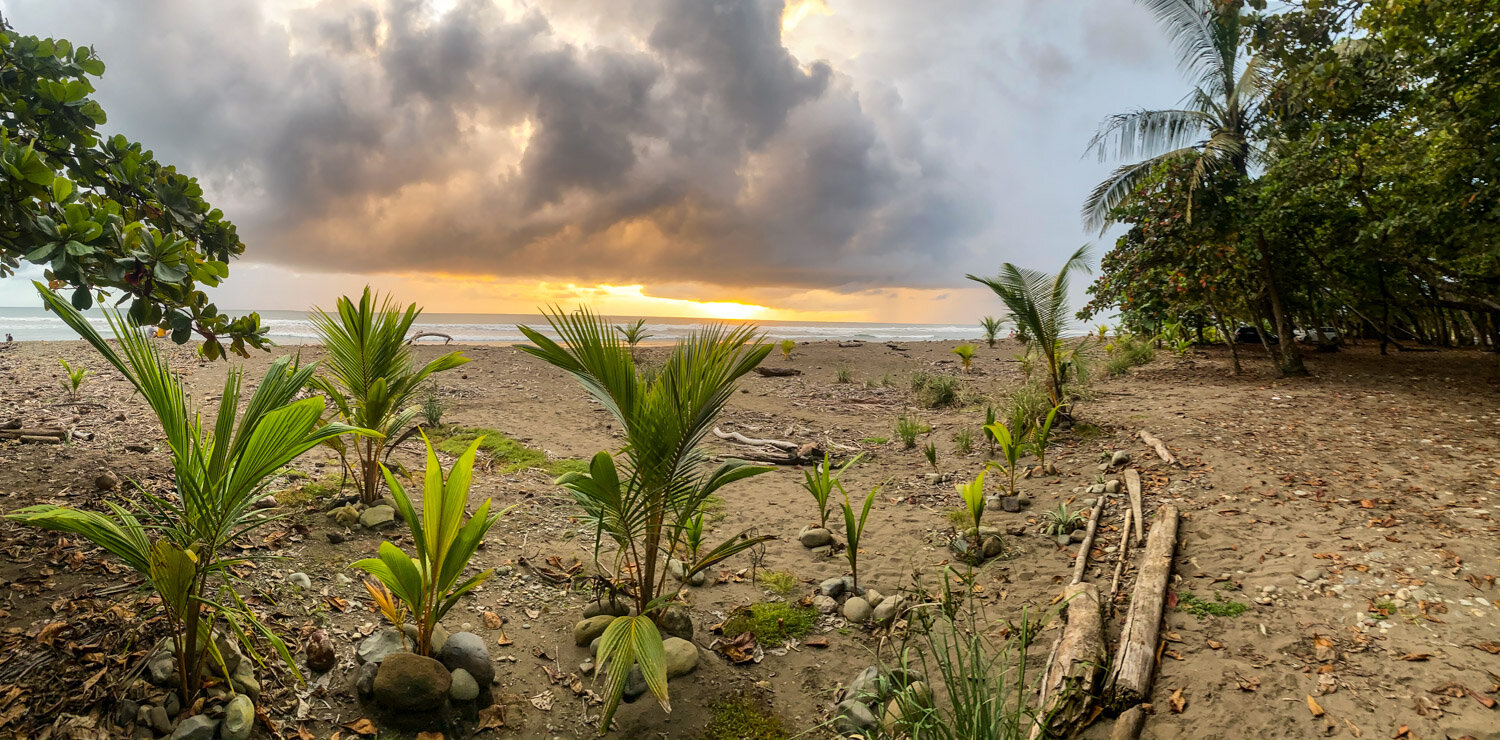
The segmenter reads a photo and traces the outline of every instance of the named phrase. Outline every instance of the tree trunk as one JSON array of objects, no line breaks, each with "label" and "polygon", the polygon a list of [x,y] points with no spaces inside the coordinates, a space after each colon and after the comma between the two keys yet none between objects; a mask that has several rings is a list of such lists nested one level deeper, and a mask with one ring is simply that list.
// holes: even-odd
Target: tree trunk
[{"label": "tree trunk", "polygon": [[1268,245],[1262,232],[1257,237],[1263,273],[1276,332],[1280,337],[1278,371],[1282,376],[1298,377],[1308,375],[1283,306],[1268,251]]},{"label": "tree trunk", "polygon": [[1215,327],[1220,333],[1223,340],[1228,346],[1232,359],[1233,373],[1239,376],[1242,372],[1241,364],[1234,338],[1227,329],[1222,315],[1210,293],[1208,303],[1214,317]]}]

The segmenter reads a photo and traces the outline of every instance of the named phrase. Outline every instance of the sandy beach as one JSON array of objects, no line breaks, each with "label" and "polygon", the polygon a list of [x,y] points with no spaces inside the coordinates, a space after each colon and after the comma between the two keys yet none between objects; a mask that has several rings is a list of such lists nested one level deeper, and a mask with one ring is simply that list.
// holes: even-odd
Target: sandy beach
[{"label": "sandy beach", "polygon": [[[1260,355],[1236,378],[1221,346],[1158,359],[1119,378],[1095,377],[1073,428],[1056,432],[1051,459],[1062,473],[1020,482],[1033,503],[1020,513],[992,512],[985,520],[1005,531],[1006,554],[976,572],[978,604],[996,636],[1024,613],[1045,613],[1071,575],[1077,548],[1040,533],[1042,512],[1086,499],[1101,456],[1124,449],[1143,478],[1145,511],[1170,501],[1183,511],[1158,676],[1144,738],[1495,737],[1500,640],[1500,462],[1494,356],[1459,350],[1381,356],[1367,343],[1308,358],[1313,378],[1274,380]],[[848,345],[800,343],[789,361],[774,353],[765,365],[802,371],[794,377],[747,376],[721,420],[722,430],[866,453],[844,481],[853,494],[880,486],[862,549],[861,580],[887,594],[932,585],[952,557],[950,514],[962,505],[953,485],[977,474],[987,458],[982,441],[967,455],[955,454],[955,433],[967,428],[979,441],[986,399],[1000,399],[1023,381],[1015,342],[979,348],[972,373],[963,375],[949,343]],[[163,631],[161,623],[135,619],[148,608],[132,574],[81,540],[4,522],[0,524],[0,735],[53,738],[133,694],[145,651]],[[545,471],[501,472],[480,464],[471,496],[516,508],[497,523],[474,563],[501,573],[453,610],[443,624],[483,634],[497,660],[496,697],[505,710],[501,737],[591,737],[600,711],[571,679],[589,652],[573,644],[572,629],[589,594],[552,583],[540,569],[591,571],[592,534]],[[0,422],[75,430],[80,438],[65,444],[0,441],[0,509],[50,502],[91,509],[172,483],[156,420],[123,380],[81,342],[27,342],[0,350]],[[263,671],[262,705],[282,737],[352,737],[363,710],[353,697],[353,645],[381,624],[349,562],[372,555],[382,538],[401,535],[339,526],[324,514],[340,497],[308,484],[339,482],[337,456],[316,449],[273,485],[287,519],[239,546],[274,558],[247,573],[251,603],[292,639],[325,627],[342,656],[336,669],[304,687],[283,670]],[[769,650],[761,663],[735,667],[704,648],[697,672],[673,684],[673,712],[665,715],[649,698],[621,708],[614,738],[697,737],[718,698],[741,693],[769,706],[793,734],[827,722],[837,689],[893,645],[889,637],[829,615],[812,632],[828,646]],[[620,444],[613,421],[572,379],[510,346],[470,346],[471,363],[438,377],[448,424],[496,430],[556,459],[583,459]],[[798,468],[786,467],[728,488],[708,541],[747,531],[777,536],[754,569],[789,573],[798,583],[789,600],[812,596],[821,581],[847,573],[843,558],[816,555],[796,541],[799,530],[817,517]],[[709,630],[737,607],[768,598],[746,556],[715,569],[706,586],[684,588],[702,649],[718,637]],[[1106,589],[1115,567],[1123,507],[1112,500],[1104,512],[1087,577]],[[215,401],[228,365],[200,362],[188,348],[165,345],[201,405]],[[918,371],[958,376],[964,405],[922,409],[909,387]],[[904,412],[932,427],[914,449],[902,449],[891,428]],[[76,401],[66,396],[59,357],[93,368]],[[1133,564],[1104,621],[1113,639],[1127,606]],[[1181,463],[1169,467],[1135,436],[1144,428],[1164,441]],[[1190,602],[1243,603],[1239,616],[1194,615]],[[1033,642],[1031,662],[1038,671],[1056,634],[1050,627]],[[407,442],[393,458],[419,470],[420,442]],[[256,352],[246,363],[252,379],[278,354]],[[711,439],[711,450],[727,457],[743,447]],[[287,582],[293,571],[310,576],[310,591]],[[919,448],[930,441],[938,451],[932,467]],[[319,349],[281,349],[316,361]],[[485,619],[486,611],[505,618],[503,631]],[[1082,736],[1107,737],[1103,721]],[[443,350],[423,345],[419,361]]]}]

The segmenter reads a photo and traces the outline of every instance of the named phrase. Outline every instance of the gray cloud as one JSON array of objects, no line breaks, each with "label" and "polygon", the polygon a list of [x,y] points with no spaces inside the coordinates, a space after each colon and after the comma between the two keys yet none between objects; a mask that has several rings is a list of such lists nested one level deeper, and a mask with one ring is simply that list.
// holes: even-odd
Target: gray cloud
[{"label": "gray cloud", "polygon": [[[459,0],[440,13],[423,0],[317,0],[277,13],[253,1],[0,0],[17,29],[95,44],[110,66],[98,94],[118,129],[200,177],[249,242],[248,259],[307,268],[362,272],[422,270],[594,281],[834,288],[952,286],[955,276],[1040,249],[1048,255],[1070,251],[1082,238],[1073,214],[1097,167],[1050,180],[1010,137],[1064,127],[1072,162],[1092,123],[1116,108],[1067,105],[1070,87],[1088,84],[1101,54],[1151,60],[1124,27],[1150,29],[1142,14],[1120,1],[1080,15],[1048,3],[839,3],[826,27],[828,36],[858,50],[826,61],[796,58],[782,43],[780,0],[646,0],[542,3],[507,12],[491,0]],[[1040,190],[1066,198],[1042,216],[1028,201]],[[1097,55],[1088,36],[1113,31]]]}]

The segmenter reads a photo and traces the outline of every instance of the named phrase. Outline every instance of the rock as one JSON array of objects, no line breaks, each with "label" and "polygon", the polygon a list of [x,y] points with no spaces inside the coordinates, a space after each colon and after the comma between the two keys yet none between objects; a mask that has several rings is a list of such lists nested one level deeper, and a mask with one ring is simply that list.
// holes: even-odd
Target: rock
[{"label": "rock", "polygon": [[843,594],[845,587],[845,580],[841,577],[827,579],[821,583],[819,588],[822,595],[827,597],[836,599]]},{"label": "rock", "polygon": [[428,711],[441,706],[451,687],[452,681],[449,671],[438,660],[410,653],[403,652],[389,655],[380,665],[375,678],[373,692],[375,701],[383,707],[399,711]]},{"label": "rock", "polygon": [[436,653],[436,657],[450,670],[465,670],[482,687],[490,685],[494,678],[494,666],[483,638],[471,632],[458,632],[449,637],[442,648]]},{"label": "rock", "polygon": [[225,712],[220,731],[220,740],[248,740],[255,720],[255,707],[249,697],[243,694],[237,694],[229,702],[225,708]]},{"label": "rock", "polygon": [[253,672],[253,666],[248,662],[244,662],[240,667],[229,679],[237,692],[246,694],[253,700],[258,701],[261,693],[261,687]]},{"label": "rock", "polygon": [[116,724],[122,726],[126,726],[136,721],[140,711],[140,705],[133,700],[127,698],[121,700],[116,709]]},{"label": "rock", "polygon": [[903,599],[901,595],[897,594],[884,599],[879,606],[874,609],[872,613],[872,617],[877,624],[885,625],[889,623],[899,615],[901,608]]},{"label": "rock", "polygon": [[879,724],[870,709],[863,703],[857,700],[851,699],[838,704],[833,722],[834,729],[842,735],[855,735],[868,736],[878,728]]},{"label": "rock", "polygon": [[596,669],[596,665],[592,659],[586,660],[579,664],[579,671],[582,675],[587,676],[593,675]]},{"label": "rock", "polygon": [[1086,537],[1086,531],[1081,529],[1074,529],[1069,534],[1069,540],[1073,543],[1082,543]]},{"label": "rock", "polygon": [[583,617],[588,618],[604,615],[619,617],[630,615],[632,608],[626,600],[615,597],[606,599],[596,600],[588,603],[583,610]]},{"label": "rock", "polygon": [[308,638],[306,648],[306,664],[311,671],[321,673],[332,669],[337,664],[337,655],[332,639],[324,629],[317,629]]},{"label": "rock", "polygon": [[234,637],[221,632],[216,632],[214,636],[215,644],[224,665],[210,656],[206,657],[207,668],[213,675],[224,676],[226,671],[230,676],[241,669],[242,664],[249,665],[240,651],[239,641]]},{"label": "rock", "polygon": [[1021,511],[1022,507],[1021,498],[1017,496],[1002,497],[1000,502],[1002,510],[1009,513],[1017,513]]},{"label": "rock", "polygon": [[931,708],[933,705],[933,692],[930,686],[924,680],[914,680],[909,685],[906,694],[915,705],[925,708]]},{"label": "rock", "polygon": [[1322,571],[1318,568],[1310,568],[1301,572],[1299,576],[1301,579],[1310,583],[1317,581],[1322,577]]},{"label": "rock", "polygon": [[854,623],[862,624],[870,618],[873,610],[868,601],[861,597],[857,596],[849,598],[845,603],[842,612],[845,618]]},{"label": "rock", "polygon": [[205,715],[199,714],[188,718],[179,723],[171,734],[169,740],[214,740],[218,728],[219,722]]},{"label": "rock", "polygon": [[180,713],[181,709],[181,702],[177,692],[168,692],[162,702],[162,706],[169,717],[174,717]]},{"label": "rock", "polygon": [[360,521],[361,514],[353,505],[345,505],[331,510],[327,513],[330,519],[342,527],[352,527]]},{"label": "rock", "polygon": [[405,638],[403,633],[393,628],[383,628],[361,641],[356,650],[356,658],[359,663],[379,663],[393,654],[407,651]]},{"label": "rock", "polygon": [[1129,452],[1122,450],[1115,450],[1108,463],[1109,468],[1117,468],[1131,463],[1131,456]]},{"label": "rock", "polygon": [[119,488],[120,484],[120,480],[117,475],[110,471],[105,471],[94,478],[94,485],[100,490],[115,490]]},{"label": "rock", "polygon": [[680,604],[675,604],[666,607],[660,611],[656,621],[661,631],[670,636],[678,637],[685,640],[691,640],[694,632],[694,627],[688,607]]},{"label": "rock", "polygon": [[312,587],[312,582],[310,578],[306,573],[298,572],[294,572],[288,576],[288,582],[292,585],[302,590],[310,590]]},{"label": "rock", "polygon": [[707,582],[707,575],[706,571],[698,571],[689,576],[686,582],[691,586],[698,587],[704,586]]},{"label": "rock", "polygon": [[668,559],[668,571],[673,577],[680,581],[684,581],[687,577],[687,568],[683,562],[675,558]]},{"label": "rock", "polygon": [[998,536],[989,536],[984,539],[982,543],[982,556],[986,558],[991,558],[1000,555],[1004,549],[1003,540]]},{"label": "rock", "polygon": [[166,734],[172,731],[173,727],[170,715],[168,714],[163,706],[155,705],[146,710],[146,716],[147,722],[158,734]]},{"label": "rock", "polygon": [[833,598],[819,593],[813,597],[811,603],[821,614],[831,614],[838,610],[838,602]]},{"label": "rock", "polygon": [[462,702],[473,701],[478,697],[480,690],[479,684],[473,676],[466,670],[461,668],[451,671],[451,685],[448,693],[452,699]]},{"label": "rock", "polygon": [[355,688],[358,695],[362,698],[368,699],[373,694],[374,684],[379,664],[374,662],[369,662],[361,665],[355,683]]},{"label": "rock", "polygon": [[899,734],[899,730],[903,716],[899,700],[893,698],[887,704],[881,719],[881,725],[885,732],[895,735]]},{"label": "rock", "polygon": [[633,667],[628,675],[623,694],[623,698],[626,703],[631,703],[637,700],[649,690],[638,665]]},{"label": "rock", "polygon": [[597,657],[600,642],[601,642],[602,637],[595,637],[590,643],[589,645],[590,657]]},{"label": "rock", "polygon": [[1113,479],[1105,482],[1103,493],[1110,494],[1117,494],[1120,490],[1121,482],[1117,479]]},{"label": "rock", "polygon": [[870,666],[859,673],[848,685],[844,691],[843,697],[847,700],[867,701],[879,695],[880,676],[879,671],[875,666]]},{"label": "rock", "polygon": [[[438,622],[433,627],[429,640],[430,652],[435,655],[442,649],[449,638],[449,631]],[[415,649],[419,641],[419,630],[415,624],[408,623],[403,626],[403,631],[411,648]]]},{"label": "rock", "polygon": [[669,679],[685,675],[695,670],[698,664],[700,655],[697,646],[690,641],[675,637],[667,637],[664,642],[664,646],[666,658],[666,674]]},{"label": "rock", "polygon": [[147,668],[150,681],[157,686],[168,687],[176,686],[179,682],[175,669],[176,665],[173,657],[169,654],[162,654],[158,653],[149,660]]},{"label": "rock", "polygon": [[1005,534],[1009,536],[1016,537],[1024,536],[1026,533],[1026,526],[1021,524],[1017,524],[1006,527]]},{"label": "rock", "polygon": [[345,535],[339,532],[331,531],[325,533],[325,536],[328,542],[335,545],[345,542],[347,539]]},{"label": "rock", "polygon": [[596,638],[601,637],[608,625],[617,618],[610,615],[600,615],[579,621],[573,629],[573,637],[577,646],[587,645]]},{"label": "rock", "polygon": [[806,527],[799,534],[799,540],[804,547],[809,549],[831,545],[833,541],[833,536],[831,532],[825,528],[821,527]]},{"label": "rock", "polygon": [[368,529],[377,530],[393,526],[395,522],[395,509],[390,506],[371,506],[360,514],[358,520],[361,525]]},{"label": "rock", "polygon": [[1091,495],[1100,495],[1106,493],[1106,486],[1103,484],[1091,484],[1088,488],[1086,492]]},{"label": "rock", "polygon": [[869,604],[872,608],[878,606],[885,597],[878,591],[872,588],[869,588],[865,590],[863,597]]},{"label": "rock", "polygon": [[832,545],[811,548],[810,553],[819,558],[826,558],[831,557],[833,553],[833,549]]}]

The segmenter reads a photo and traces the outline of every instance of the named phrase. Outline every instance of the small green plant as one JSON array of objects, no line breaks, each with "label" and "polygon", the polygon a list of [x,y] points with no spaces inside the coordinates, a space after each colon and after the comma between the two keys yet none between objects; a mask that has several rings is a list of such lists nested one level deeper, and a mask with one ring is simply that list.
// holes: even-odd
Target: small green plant
[{"label": "small green plant", "polygon": [[912,392],[919,393],[925,388],[932,379],[933,375],[924,371],[916,371],[911,377],[910,383]]},{"label": "small green plant", "polygon": [[[1017,387],[1011,392],[1005,410],[1005,417],[1013,421],[1011,430],[1018,438],[1025,433],[1027,428],[1040,422],[1054,407],[1045,389],[1038,383],[1027,383]],[[1014,425],[1018,419],[1020,426]]]},{"label": "small green plant", "polygon": [[932,467],[936,470],[938,459],[937,449],[934,442],[928,442],[923,449],[924,456]]},{"label": "small green plant", "polygon": [[969,519],[972,523],[973,535],[971,544],[973,553],[977,554],[982,552],[979,529],[985,508],[985,471],[981,470],[972,482],[956,484],[956,488],[965,504],[965,510]]},{"label": "small green plant", "polygon": [[685,561],[691,569],[697,570],[696,566],[700,558],[703,540],[704,526],[704,513],[700,508],[699,512],[688,520],[684,529],[683,541],[686,556]]},{"label": "small green plant", "polygon": [[792,574],[785,571],[773,571],[764,571],[758,575],[758,582],[773,593],[785,597],[795,592],[799,586],[799,580]]},{"label": "small green plant", "polygon": [[824,461],[812,470],[804,470],[803,488],[813,496],[818,508],[819,526],[826,528],[830,509],[828,504],[831,493],[836,488],[843,490],[839,479],[841,475],[863,457],[863,452],[846,462],[836,470],[832,468],[830,454],[825,452]]},{"label": "small green plant", "polygon": [[853,383],[853,371],[847,366],[840,366],[836,372],[836,382],[840,384],[849,384]]},{"label": "small green plant", "polygon": [[785,361],[790,360],[795,346],[794,340],[788,339],[784,339],[779,344],[779,348]]},{"label": "small green plant", "polygon": [[966,456],[972,453],[973,449],[973,436],[970,428],[965,427],[956,431],[953,437],[955,454],[961,456]]},{"label": "small green plant", "polygon": [[1029,435],[1029,448],[1038,459],[1039,464],[1045,469],[1046,465],[1046,449],[1049,444],[1050,436],[1059,408],[1054,406],[1039,423],[1032,427]]},{"label": "small green plant", "polygon": [[439,429],[442,425],[442,419],[446,410],[446,403],[443,399],[439,388],[435,381],[427,384],[421,407],[421,414],[425,426],[432,429]]},{"label": "small green plant", "polygon": [[[464,522],[475,456],[482,441],[476,439],[456,461],[446,476],[430,442],[425,439],[427,455],[422,501],[423,511],[420,519],[399,480],[382,464],[385,480],[403,520],[410,524],[416,560],[387,540],[381,543],[378,557],[357,561],[352,565],[373,575],[414,617],[418,635],[414,652],[430,656],[432,630],[460,597],[488,579],[493,572],[487,569],[459,582],[474,553],[495,521],[509,509],[490,513],[491,500],[485,498],[469,521]],[[402,613],[391,608],[395,601],[384,602],[377,589],[367,583],[367,588],[388,618],[397,623]]]},{"label": "small green plant", "polygon": [[817,610],[809,606],[801,606],[781,601],[768,601],[737,609],[723,624],[722,631],[725,636],[732,637],[748,632],[752,633],[760,644],[768,647],[782,644],[787,640],[800,638],[810,632],[817,620]]},{"label": "small green plant", "polygon": [[953,348],[952,352],[957,355],[961,360],[963,369],[966,374],[971,372],[971,365],[974,355],[976,349],[974,345],[966,343]]},{"label": "small green plant", "polygon": [[86,376],[92,372],[82,365],[75,367],[69,364],[65,359],[59,358],[59,361],[65,370],[66,378],[64,386],[70,397],[76,399],[79,395],[80,390]]},{"label": "small green plant", "polygon": [[1108,336],[1109,326],[1106,324],[1100,324],[1095,327],[1096,337],[1100,342],[1106,341]]},{"label": "small green plant", "polygon": [[1211,602],[1202,599],[1190,593],[1179,593],[1178,598],[1178,609],[1201,618],[1209,616],[1230,617],[1236,617],[1242,614],[1248,609],[1248,605],[1243,603],[1224,599],[1221,594],[1215,593],[1215,600]]},{"label": "small green plant", "polygon": [[967,508],[956,508],[948,512],[945,516],[948,521],[956,530],[963,531],[975,526],[970,513]]},{"label": "small green plant", "polygon": [[1051,535],[1067,535],[1084,526],[1083,518],[1080,512],[1070,511],[1065,503],[1060,503],[1057,509],[1049,511],[1043,513],[1042,518],[1044,522],[1043,533]]},{"label": "small green plant", "polygon": [[955,405],[960,401],[959,394],[960,381],[956,377],[941,375],[927,376],[922,387],[918,392],[920,402],[923,407],[931,409],[942,408]]},{"label": "small green plant", "polygon": [[1007,481],[1005,489],[1007,496],[1016,496],[1016,481],[1019,458],[1024,444],[1011,431],[1005,424],[995,423],[985,426],[994,441],[1003,462],[988,461],[986,466],[999,468]]},{"label": "small green plant", "polygon": [[883,437],[867,437],[860,440],[861,444],[876,445],[884,445],[889,443],[889,438]]},{"label": "small green plant", "polygon": [[710,706],[710,718],[700,740],[788,740],[789,736],[776,715],[768,712],[769,702],[753,700],[743,695],[721,699]]},{"label": "small green plant", "polygon": [[848,496],[847,491],[843,491],[844,495],[844,500],[841,505],[845,523],[845,534],[847,541],[845,554],[850,567],[855,593],[859,593],[858,578],[858,554],[863,534],[872,505],[879,488],[875,486],[865,498],[861,512],[856,520],[852,503]]},{"label": "small green plant", "polygon": [[931,431],[931,428],[913,417],[903,414],[896,420],[895,431],[897,438],[901,440],[904,449],[915,449],[917,437]]},{"label": "small green plant", "polygon": [[992,405],[986,405],[985,412],[985,421],[982,430],[988,444],[990,457],[993,457],[996,450],[996,440],[989,427],[997,422],[996,412]]},{"label": "small green plant", "polygon": [[983,329],[986,343],[991,348],[995,347],[1003,322],[993,317],[988,316],[981,318],[981,325]]},{"label": "small green plant", "polygon": [[638,345],[643,341],[653,336],[645,331],[645,319],[641,318],[630,324],[614,327],[626,342],[631,356],[633,360],[637,359]]}]

